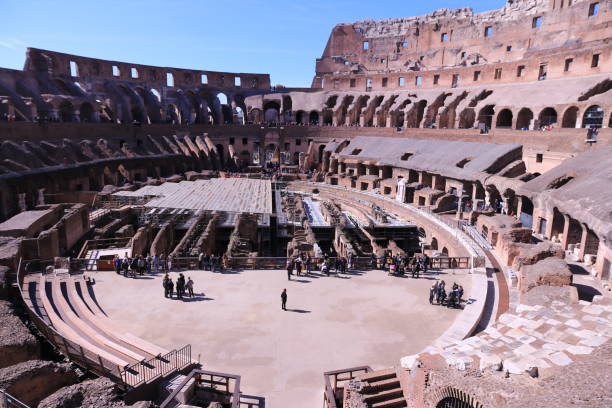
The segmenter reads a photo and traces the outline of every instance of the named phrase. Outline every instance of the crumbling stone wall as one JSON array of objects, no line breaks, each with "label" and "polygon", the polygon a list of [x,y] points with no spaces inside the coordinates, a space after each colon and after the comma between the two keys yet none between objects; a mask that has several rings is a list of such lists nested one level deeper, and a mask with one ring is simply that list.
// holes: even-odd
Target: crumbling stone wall
[{"label": "crumbling stone wall", "polygon": [[36,339],[22,322],[15,314],[13,308],[9,302],[0,300],[0,369],[29,360],[36,359],[40,356],[40,347]]}]

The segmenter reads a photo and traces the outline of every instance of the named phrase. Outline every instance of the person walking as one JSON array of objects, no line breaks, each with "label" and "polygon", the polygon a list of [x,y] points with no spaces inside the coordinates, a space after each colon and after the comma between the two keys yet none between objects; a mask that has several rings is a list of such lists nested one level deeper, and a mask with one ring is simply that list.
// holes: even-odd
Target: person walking
[{"label": "person walking", "polygon": [[185,284],[189,297],[193,297],[194,296],[193,287],[194,283],[190,276],[189,276],[186,284]]},{"label": "person walking", "polygon": [[211,254],[210,257],[210,266],[211,270],[213,273],[216,272],[217,260],[215,255],[213,254]]},{"label": "person walking", "polygon": [[117,274],[121,274],[121,261],[118,255],[114,257],[113,262],[114,267]]},{"label": "person walking", "polygon": [[306,273],[308,276],[311,272],[311,268],[312,260],[310,254],[307,254],[305,262],[306,269]]},{"label": "person walking", "polygon": [[287,309],[286,310],[287,296],[287,292],[284,288],[281,294],[281,304],[282,310],[286,311]]},{"label": "person walking", "polygon": [[164,291],[164,295],[167,299],[168,298],[169,292],[169,281],[170,279],[168,275],[167,274],[163,276],[162,284]]}]

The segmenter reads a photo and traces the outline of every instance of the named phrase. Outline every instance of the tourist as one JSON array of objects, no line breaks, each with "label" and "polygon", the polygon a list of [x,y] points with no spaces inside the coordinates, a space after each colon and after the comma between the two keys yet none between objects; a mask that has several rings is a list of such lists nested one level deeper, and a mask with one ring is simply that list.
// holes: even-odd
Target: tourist
[{"label": "tourist", "polygon": [[166,262],[165,255],[163,252],[160,256],[159,261],[161,267],[161,271],[163,272],[167,272],[167,267]]},{"label": "tourist", "polygon": [[306,273],[308,276],[311,272],[311,268],[312,260],[310,254],[307,254],[305,262],[306,269]]},{"label": "tourist", "polygon": [[113,263],[116,273],[119,274],[121,273],[121,260],[118,255],[116,255],[113,260]]},{"label": "tourist", "polygon": [[132,277],[136,277],[137,272],[138,268],[138,258],[136,257],[132,259],[130,263],[130,269]]},{"label": "tourist", "polygon": [[184,274],[180,273],[176,283],[176,286],[177,298],[182,300],[185,288],[185,279]]},{"label": "tourist", "polygon": [[199,269],[204,270],[204,255],[200,250],[198,257],[198,265]]},{"label": "tourist", "polygon": [[167,260],[167,267],[168,271],[172,271],[173,265],[173,259],[172,255],[168,255]]},{"label": "tourist", "polygon": [[146,268],[147,274],[151,274],[152,257],[149,255],[148,255],[145,260],[146,264]]},{"label": "tourist", "polygon": [[217,260],[216,256],[213,254],[211,254],[210,257],[210,266],[211,270],[213,273],[216,272]]},{"label": "tourist", "polygon": [[206,270],[210,270],[210,255],[207,253],[206,253],[203,259],[204,265],[204,269]]},{"label": "tourist", "polygon": [[122,262],[122,266],[123,272],[124,277],[127,277],[130,264],[130,260],[129,259],[126,255]]},{"label": "tourist", "polygon": [[423,260],[422,265],[422,269],[424,274],[427,273],[429,267],[430,259],[428,255],[426,254],[424,254],[422,260]]},{"label": "tourist", "polygon": [[288,258],[286,266],[288,280],[291,280],[291,277],[293,269],[293,262],[290,258],[289,260]]},{"label": "tourist", "polygon": [[281,304],[282,310],[286,311],[287,309],[286,310],[287,296],[287,292],[284,288],[281,294]]},{"label": "tourist", "polygon": [[434,296],[435,298],[435,293],[437,289],[436,283],[434,283],[429,290],[429,303],[432,304],[433,304]]},{"label": "tourist", "polygon": [[298,257],[295,262],[295,268],[296,274],[297,276],[301,276],[302,264],[301,259],[302,258]]},{"label": "tourist", "polygon": [[152,256],[152,263],[153,269],[155,273],[158,273],[159,267],[159,258],[156,254]]},{"label": "tourist", "polygon": [[419,262],[416,262],[412,271],[412,278],[419,278],[419,274],[421,267],[421,266]]},{"label": "tourist", "polygon": [[138,261],[138,269],[139,275],[143,276],[146,266],[146,262],[143,256],[139,256]]},{"label": "tourist", "polygon": [[186,282],[185,287],[187,289],[189,297],[194,297],[193,287],[194,283],[190,276],[189,278],[188,276],[187,284]]}]

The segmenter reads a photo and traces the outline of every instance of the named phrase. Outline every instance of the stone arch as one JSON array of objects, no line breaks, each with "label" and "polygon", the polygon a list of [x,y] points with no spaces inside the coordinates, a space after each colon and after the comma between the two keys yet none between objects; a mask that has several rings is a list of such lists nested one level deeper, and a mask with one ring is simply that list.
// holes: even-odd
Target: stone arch
[{"label": "stone arch", "polygon": [[438,250],[438,241],[436,237],[432,237],[432,239],[430,245],[430,249],[436,251]]},{"label": "stone arch", "polygon": [[115,181],[113,176],[108,166],[106,166],[103,170],[103,177],[104,185],[115,185]]},{"label": "stone arch", "polygon": [[513,114],[511,110],[509,109],[503,109],[498,113],[496,123],[496,128],[511,128],[512,126]]},{"label": "stone arch", "polygon": [[466,129],[473,128],[476,117],[475,112],[473,108],[465,108],[461,113],[459,119],[459,128]]},{"label": "stone arch", "polygon": [[327,108],[323,110],[323,125],[330,126],[333,124],[333,112],[331,108]]},{"label": "stone arch", "polygon": [[264,121],[268,123],[278,122],[280,117],[280,104],[276,101],[268,101],[263,105],[264,117]]},{"label": "stone arch", "polygon": [[449,255],[449,251],[446,246],[444,247],[443,247],[441,252],[445,255],[447,256]]},{"label": "stone arch", "polygon": [[224,151],[224,146],[221,144],[217,144],[215,145],[217,152],[217,153],[222,169],[225,162]]},{"label": "stone arch", "polygon": [[296,113],[296,123],[299,124],[304,124],[306,117],[306,112],[302,110],[298,110]]},{"label": "stone arch", "polygon": [[309,124],[314,125],[318,125],[319,123],[319,114],[318,112],[313,110],[313,111],[310,112],[309,117]]},{"label": "stone arch", "polygon": [[562,118],[562,128],[575,128],[577,123],[578,113],[579,109],[575,106],[569,106],[565,111]]},{"label": "stone arch", "polygon": [[323,157],[326,146],[327,145],[320,145],[318,148],[318,162],[321,163],[323,162]]},{"label": "stone arch", "polygon": [[76,122],[77,120],[76,114],[74,106],[70,100],[65,99],[60,102],[59,108],[59,117],[62,122]]},{"label": "stone arch", "polygon": [[420,100],[419,102],[415,103],[406,115],[406,127],[411,128],[419,128],[423,119],[427,102],[426,100]]},{"label": "stone arch", "polygon": [[248,117],[249,121],[256,124],[260,124],[262,121],[263,117],[263,113],[261,109],[257,108],[253,108],[248,112]]},{"label": "stone arch", "polygon": [[478,117],[478,121],[481,125],[484,124],[488,130],[492,127],[492,120],[495,113],[495,105],[486,105],[486,106],[482,108],[479,112]]},{"label": "stone arch", "polygon": [[251,163],[251,155],[249,151],[245,150],[244,150],[240,152],[239,157],[241,163],[245,166],[249,166]]},{"label": "stone arch", "polygon": [[556,111],[554,108],[550,107],[545,107],[540,113],[538,117],[538,119],[540,126],[548,126],[556,124],[558,116]]},{"label": "stone arch", "polygon": [[160,101],[155,94],[152,93],[153,89],[148,91],[141,87],[136,87],[135,92],[139,95],[143,102],[144,106],[146,110],[146,123],[161,123],[161,110]]},{"label": "stone arch", "polygon": [[601,128],[603,124],[604,113],[603,109],[598,105],[593,105],[586,109],[583,115],[582,126],[584,128]]},{"label": "stone arch", "polygon": [[80,105],[79,110],[79,114],[80,122],[85,123],[90,122],[94,122],[95,120],[94,113],[94,109],[90,102],[84,102]]},{"label": "stone arch", "polygon": [[133,121],[139,123],[144,123],[146,118],[142,109],[140,105],[133,105],[130,110],[131,116]]},{"label": "stone arch", "polygon": [[170,104],[167,106],[166,113],[166,122],[170,123],[179,124],[180,122],[180,114],[177,108],[174,104]]},{"label": "stone arch", "polygon": [[287,95],[284,95],[282,98],[282,107],[283,113],[288,113],[292,111],[292,100],[291,96]]},{"label": "stone arch", "polygon": [[516,129],[518,130],[527,129],[531,129],[531,125],[533,118],[533,112],[528,108],[522,108],[519,112],[517,118],[516,125]]}]

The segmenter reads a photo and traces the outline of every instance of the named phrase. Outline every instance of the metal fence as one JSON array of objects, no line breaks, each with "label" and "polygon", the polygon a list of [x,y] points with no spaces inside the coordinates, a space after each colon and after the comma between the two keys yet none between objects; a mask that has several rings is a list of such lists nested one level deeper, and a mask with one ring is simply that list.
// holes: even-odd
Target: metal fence
[{"label": "metal fence", "polygon": [[174,407],[177,402],[176,397],[191,380],[194,379],[196,389],[207,389],[222,393],[229,398],[230,408],[238,408],[240,404],[240,384],[241,376],[195,369],[189,375],[188,374],[179,386],[161,403],[160,408],[169,408]]},{"label": "metal fence", "polygon": [[324,408],[335,408],[342,407],[343,403],[342,398],[342,394],[344,383],[354,379],[360,374],[364,374],[374,371],[368,366],[359,366],[359,367],[330,371],[324,373],[325,390],[324,391]]},{"label": "metal fence", "polygon": [[164,355],[154,357],[148,360],[138,362],[124,368],[121,372],[121,377],[123,382],[128,385],[135,388],[160,376],[163,376],[171,372],[180,370],[192,364],[191,355],[191,345],[188,344],[180,349],[171,351]]},{"label": "metal fence", "polygon": [[6,391],[4,389],[0,389],[0,408],[29,408],[31,407],[16,398],[12,396]]}]

